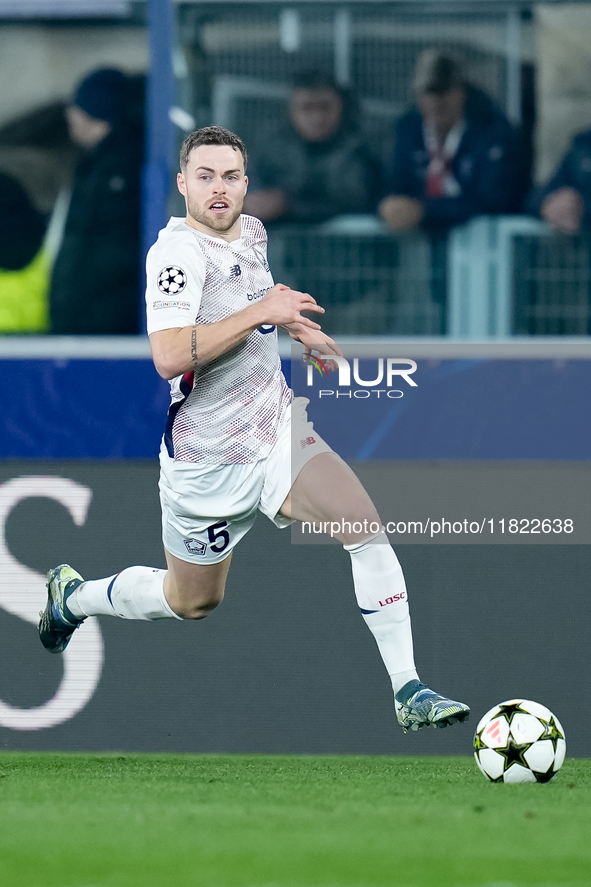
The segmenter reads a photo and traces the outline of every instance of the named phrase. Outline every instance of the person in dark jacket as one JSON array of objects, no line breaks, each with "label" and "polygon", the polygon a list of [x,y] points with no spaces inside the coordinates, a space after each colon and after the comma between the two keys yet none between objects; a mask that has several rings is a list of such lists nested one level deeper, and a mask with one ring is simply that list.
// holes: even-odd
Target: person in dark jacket
[{"label": "person in dark jacket", "polygon": [[45,222],[42,216],[33,205],[21,185],[12,177],[0,171],[0,269],[15,271],[29,265],[41,247],[45,231]]},{"label": "person in dark jacket", "polygon": [[554,228],[564,233],[572,234],[579,233],[582,228],[591,228],[591,129],[575,136],[567,153],[546,185],[535,190],[530,197],[527,208],[534,214],[538,214]]},{"label": "person in dark jacket", "polygon": [[63,238],[53,271],[50,295],[51,332],[57,334],[134,334],[139,332],[140,300],[140,184],[143,148],[141,117],[137,109],[138,82],[114,69],[102,69],[92,73],[82,81],[66,113],[71,139],[83,150],[75,173],[72,193]]},{"label": "person in dark jacket", "polygon": [[17,180],[4,172],[0,172],[0,334],[45,332],[47,328],[48,259],[43,248],[45,229],[45,218],[31,201],[28,194]]},{"label": "person in dark jacket", "polygon": [[445,229],[464,222],[477,214],[508,213],[519,210],[523,197],[523,167],[517,133],[485,93],[467,83],[458,64],[452,59],[435,50],[428,50],[419,57],[415,74],[414,87],[417,105],[400,119],[397,125],[394,152],[385,177],[385,198],[380,202],[379,212],[392,230],[403,231],[421,225],[428,229]]},{"label": "person in dark jacket", "polygon": [[305,72],[296,79],[289,105],[289,125],[264,133],[249,159],[249,190],[243,206],[246,212],[266,222],[318,223],[340,214],[375,212],[379,192],[380,176],[379,164],[357,128],[352,97],[339,87],[330,75],[319,72]]}]

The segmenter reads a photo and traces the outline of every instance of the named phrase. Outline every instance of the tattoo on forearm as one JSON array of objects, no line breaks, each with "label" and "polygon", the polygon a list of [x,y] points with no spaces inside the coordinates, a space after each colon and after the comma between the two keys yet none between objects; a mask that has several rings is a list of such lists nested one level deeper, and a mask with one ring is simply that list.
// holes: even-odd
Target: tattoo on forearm
[{"label": "tattoo on forearm", "polygon": [[197,370],[198,366],[197,341],[196,326],[193,326],[191,334],[191,359],[194,369]]}]

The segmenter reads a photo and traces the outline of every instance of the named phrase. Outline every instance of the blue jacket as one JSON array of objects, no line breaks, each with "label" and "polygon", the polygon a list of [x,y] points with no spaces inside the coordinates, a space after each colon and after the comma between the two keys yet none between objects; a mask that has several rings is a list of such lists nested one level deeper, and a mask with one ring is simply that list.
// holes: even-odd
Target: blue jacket
[{"label": "blue jacket", "polygon": [[459,196],[434,198],[425,196],[426,174],[430,159],[424,142],[422,116],[417,108],[413,108],[398,121],[395,132],[396,140],[392,158],[385,171],[384,195],[402,195],[421,199],[425,212],[423,225],[429,228],[443,228],[462,223],[475,215],[494,213],[509,213],[519,211],[523,200],[525,189],[524,163],[520,156],[518,135],[502,113],[482,91],[468,86],[465,111],[466,128],[452,163],[453,174],[461,188]]},{"label": "blue jacket", "polygon": [[542,201],[551,193],[562,187],[571,187],[575,189],[581,194],[585,204],[583,223],[584,227],[591,227],[591,129],[575,136],[568,152],[546,185],[533,191],[528,201],[528,210],[535,214],[539,214]]}]

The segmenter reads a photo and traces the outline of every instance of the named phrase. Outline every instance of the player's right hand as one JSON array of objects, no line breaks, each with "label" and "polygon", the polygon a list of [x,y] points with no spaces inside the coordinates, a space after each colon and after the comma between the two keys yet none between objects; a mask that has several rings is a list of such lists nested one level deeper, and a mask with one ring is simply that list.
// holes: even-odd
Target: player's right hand
[{"label": "player's right hand", "polygon": [[562,187],[550,193],[543,201],[540,212],[543,219],[548,222],[551,226],[564,233],[569,234],[577,233],[580,229],[584,213],[584,202],[582,196],[576,189],[569,187]]},{"label": "player's right hand", "polygon": [[318,305],[315,299],[308,294],[293,290],[282,284],[275,284],[257,305],[264,314],[264,318],[260,323],[285,327],[289,324],[300,324],[312,330],[321,330],[320,325],[308,318],[303,316],[301,312],[307,312],[324,313],[324,309]]}]

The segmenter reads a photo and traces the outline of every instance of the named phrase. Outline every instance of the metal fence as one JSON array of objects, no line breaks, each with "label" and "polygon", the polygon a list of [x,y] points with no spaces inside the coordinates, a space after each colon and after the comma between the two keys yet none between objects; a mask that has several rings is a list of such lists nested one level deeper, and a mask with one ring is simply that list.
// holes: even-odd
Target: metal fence
[{"label": "metal fence", "polygon": [[296,72],[308,69],[331,71],[341,86],[351,88],[359,101],[362,126],[373,140],[388,139],[393,123],[410,104],[412,73],[419,53],[430,46],[449,51],[463,64],[471,81],[485,89],[515,122],[519,122],[522,19],[514,10],[493,13],[433,14],[401,12],[395,5],[354,4],[335,8],[335,4],[275,5],[223,5],[185,3],[178,7],[176,68],[179,99],[200,125],[213,122],[237,130],[248,144],[256,141],[257,135],[285,115],[290,80]]},{"label": "metal fence", "polygon": [[571,236],[550,235],[541,237],[531,236],[516,236],[513,242],[513,332],[518,335],[566,335],[583,336],[591,333],[591,235]]},{"label": "metal fence", "polygon": [[331,333],[343,335],[416,335],[435,336],[445,333],[446,265],[446,241],[417,234],[396,237],[388,234],[337,234],[308,229],[285,228],[270,234],[269,256],[275,279],[313,295],[326,310],[326,329]]},{"label": "metal fence", "polygon": [[[175,57],[178,103],[201,125],[217,123],[238,131],[249,146],[286,117],[291,77],[306,68],[332,72],[339,84],[352,90],[358,99],[362,126],[378,152],[385,156],[391,143],[394,122],[410,103],[413,71],[420,51],[432,46],[451,52],[465,67],[468,77],[492,96],[515,124],[521,121],[521,43],[531,26],[514,7],[469,13],[411,12],[392,3],[312,4],[226,4],[184,1],[177,6],[177,39]],[[330,329],[338,334],[441,335],[476,337],[519,335],[587,335],[590,330],[589,314],[590,242],[585,238],[560,238],[537,232],[534,221],[522,217],[479,218],[451,232],[447,241],[416,234],[399,237],[382,232],[377,222],[367,229],[324,227],[305,230],[280,227],[270,233],[270,257],[275,278],[312,293],[330,312]]]},{"label": "metal fence", "polygon": [[320,226],[316,229],[280,226],[270,231],[269,256],[275,279],[310,293],[327,309],[326,330],[339,335],[448,336],[455,338],[501,338],[509,336],[585,336],[591,333],[591,235],[571,237],[554,234],[544,224],[526,216],[478,217],[445,237],[431,238],[417,233],[400,236],[384,233],[344,233],[335,225]]}]

